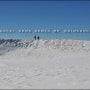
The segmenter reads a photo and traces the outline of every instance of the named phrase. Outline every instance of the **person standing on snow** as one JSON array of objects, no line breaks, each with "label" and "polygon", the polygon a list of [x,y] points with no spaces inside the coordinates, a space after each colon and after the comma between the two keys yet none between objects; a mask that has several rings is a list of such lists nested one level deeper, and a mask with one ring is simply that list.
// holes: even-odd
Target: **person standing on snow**
[{"label": "person standing on snow", "polygon": [[37,39],[39,40],[40,38],[38,35]]},{"label": "person standing on snow", "polygon": [[34,37],[35,41],[36,39],[36,34]]}]

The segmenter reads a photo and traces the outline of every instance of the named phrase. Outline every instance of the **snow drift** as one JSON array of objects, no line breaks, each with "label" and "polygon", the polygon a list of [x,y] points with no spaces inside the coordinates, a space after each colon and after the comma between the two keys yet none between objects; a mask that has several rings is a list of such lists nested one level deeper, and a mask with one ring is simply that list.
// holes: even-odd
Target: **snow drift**
[{"label": "snow drift", "polygon": [[29,40],[31,41],[23,40],[4,39],[0,39],[0,89],[90,89],[90,41],[76,40]]},{"label": "snow drift", "polygon": [[5,49],[3,48],[7,49],[8,47],[8,49],[15,48],[26,48],[30,47],[37,48],[45,48],[60,49],[66,49],[64,50],[69,49],[88,49],[89,51],[90,47],[90,41],[76,40],[29,40],[31,41],[23,40],[19,40],[15,39],[17,40],[9,39],[0,39],[0,49],[3,50]]}]

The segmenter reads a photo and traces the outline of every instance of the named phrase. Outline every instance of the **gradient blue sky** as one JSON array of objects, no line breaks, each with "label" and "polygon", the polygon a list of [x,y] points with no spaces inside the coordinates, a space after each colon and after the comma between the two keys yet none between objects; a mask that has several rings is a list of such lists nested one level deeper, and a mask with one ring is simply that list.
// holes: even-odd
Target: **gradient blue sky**
[{"label": "gradient blue sky", "polygon": [[[63,29],[90,29],[90,1],[0,1],[0,29],[14,29],[18,30],[19,29],[33,29],[31,30],[40,29]],[[26,34],[16,33],[12,34],[6,33],[7,34],[0,33],[0,38],[11,38],[28,39],[32,39],[35,34],[38,35],[43,39],[62,39],[60,38],[67,39],[85,39],[90,40],[90,33],[76,34],[67,34],[60,32],[62,33],[54,34],[56,33],[42,34],[30,33]]]}]

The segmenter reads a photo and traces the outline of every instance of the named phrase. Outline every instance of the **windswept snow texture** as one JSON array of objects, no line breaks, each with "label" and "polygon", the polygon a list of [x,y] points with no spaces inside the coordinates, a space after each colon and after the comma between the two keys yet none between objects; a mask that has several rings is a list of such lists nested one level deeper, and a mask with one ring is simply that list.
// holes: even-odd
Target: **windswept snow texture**
[{"label": "windswept snow texture", "polygon": [[0,39],[0,89],[90,89],[90,41],[72,40],[33,40],[29,41],[21,40],[15,40],[9,39],[11,40]]}]

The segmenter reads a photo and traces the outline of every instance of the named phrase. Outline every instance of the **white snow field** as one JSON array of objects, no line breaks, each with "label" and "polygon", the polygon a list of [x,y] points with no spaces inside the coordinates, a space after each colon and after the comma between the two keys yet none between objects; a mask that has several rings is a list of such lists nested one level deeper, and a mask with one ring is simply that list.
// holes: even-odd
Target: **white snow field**
[{"label": "white snow field", "polygon": [[0,40],[0,89],[90,89],[90,41],[76,40],[33,40],[29,41],[21,40]]}]

